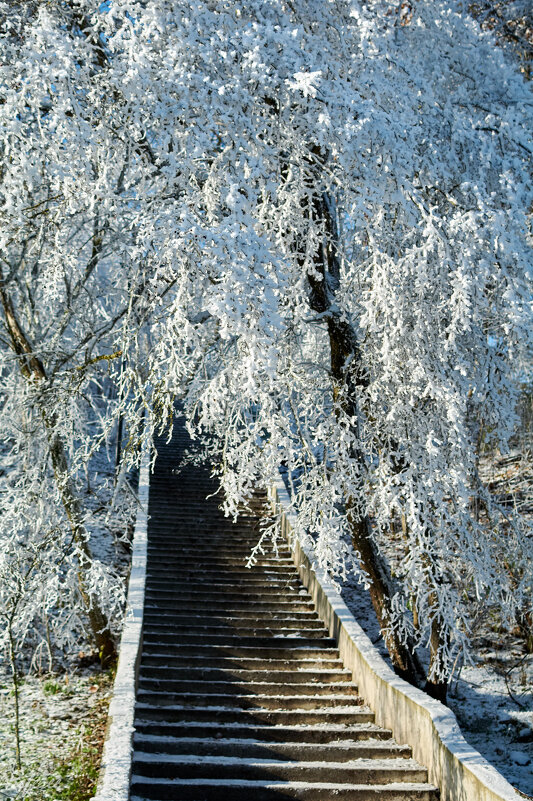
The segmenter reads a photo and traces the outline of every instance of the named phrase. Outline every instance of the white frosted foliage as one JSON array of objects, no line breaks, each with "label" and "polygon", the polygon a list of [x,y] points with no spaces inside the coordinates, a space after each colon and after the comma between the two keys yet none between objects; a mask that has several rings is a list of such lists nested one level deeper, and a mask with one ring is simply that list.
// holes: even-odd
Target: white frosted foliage
[{"label": "white frosted foliage", "polygon": [[[116,0],[105,4],[83,1],[21,4],[5,30],[0,115],[5,131],[0,191],[2,272],[20,318],[49,376],[51,397],[70,398],[60,424],[76,472],[80,425],[76,376],[89,376],[93,358],[120,350],[124,363],[113,379],[123,387],[99,435],[123,412],[136,442],[143,408],[149,437],[156,414],[168,421],[176,396],[184,400],[192,431],[210,433],[228,514],[236,515],[253,486],[270,483],[282,464],[291,483],[297,531],[312,542],[317,563],[341,577],[353,568],[367,581],[349,541],[353,521],[367,520],[377,544],[385,546],[398,582],[388,625],[425,646],[436,623],[442,645],[432,667],[436,677],[449,675],[458,653],[467,646],[470,623],[469,598],[497,604],[508,617],[531,604],[531,535],[522,523],[504,517],[476,475],[480,432],[504,449],[515,424],[517,369],[531,344],[531,89],[460,3],[424,0],[411,4],[306,0],[220,3],[177,0]],[[7,405],[20,420],[22,405],[13,402],[24,381],[14,354],[2,346]],[[44,384],[26,383],[25,393],[42,393]]]}]

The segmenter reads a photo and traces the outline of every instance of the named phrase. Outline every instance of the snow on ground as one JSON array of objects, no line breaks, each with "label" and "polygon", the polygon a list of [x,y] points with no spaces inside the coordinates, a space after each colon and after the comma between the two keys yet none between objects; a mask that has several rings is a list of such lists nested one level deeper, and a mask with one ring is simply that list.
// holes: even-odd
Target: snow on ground
[{"label": "snow on ground", "polygon": [[27,677],[20,689],[21,745],[22,772],[15,770],[14,700],[10,678],[6,674],[0,675],[0,800],[15,799],[19,801],[53,801],[57,798],[66,799],[73,772],[76,768],[74,755],[87,738],[87,728],[92,732],[99,726],[103,731],[112,684],[111,676],[93,668],[77,672],[39,678],[35,676]]}]

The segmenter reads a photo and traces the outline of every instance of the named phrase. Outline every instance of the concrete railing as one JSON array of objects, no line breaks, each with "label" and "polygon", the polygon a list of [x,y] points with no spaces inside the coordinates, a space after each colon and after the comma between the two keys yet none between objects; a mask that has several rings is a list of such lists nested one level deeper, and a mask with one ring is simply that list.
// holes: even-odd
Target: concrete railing
[{"label": "concrete railing", "polygon": [[91,801],[125,801],[129,800],[134,726],[134,712],[138,673],[142,642],[143,618],[146,574],[148,506],[150,473],[150,448],[145,446],[141,460],[138,491],[139,505],[132,543],[132,558],[124,623],[120,644],[119,657],[111,702],[109,708],[107,729],[97,791]]},{"label": "concrete railing", "polygon": [[313,569],[311,556],[294,536],[291,515],[288,511],[290,500],[282,479],[270,490],[270,500],[274,509],[282,514],[282,532],[292,546],[293,558],[302,581],[312,597],[319,615],[326,624],[332,637],[337,638],[340,655],[346,667],[352,671],[362,696],[373,711],[378,725],[392,730],[397,742],[411,746],[414,758],[428,769],[428,780],[440,788],[441,801],[520,801],[520,796],[501,774],[482,757],[463,737],[454,714],[445,706],[398,677],[387,664],[359,625],[324,571]]}]

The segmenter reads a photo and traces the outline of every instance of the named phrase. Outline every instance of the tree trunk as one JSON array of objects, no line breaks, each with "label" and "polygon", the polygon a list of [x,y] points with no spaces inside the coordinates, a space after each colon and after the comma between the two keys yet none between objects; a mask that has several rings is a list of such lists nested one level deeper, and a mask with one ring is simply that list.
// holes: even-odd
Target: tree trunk
[{"label": "tree trunk", "polygon": [[[366,516],[362,518],[355,510],[353,500],[347,497],[346,505],[354,548],[359,553],[360,565],[371,581],[369,590],[372,603],[396,673],[411,683],[418,686],[424,677],[424,671],[411,643],[404,644],[390,626],[391,600],[395,592],[394,582],[384,558],[380,552],[372,534],[372,525],[370,519]],[[334,397],[345,416],[357,421],[354,387],[350,387],[351,379],[346,376],[345,366],[351,356],[351,368],[358,364],[359,351],[354,332],[350,330],[347,324],[331,316],[328,320],[328,331],[330,343],[332,376],[335,382]],[[362,463],[363,455],[357,452],[353,454]],[[341,393],[339,388],[343,386],[348,390]]]},{"label": "tree trunk", "polygon": [[12,630],[12,619],[11,617],[8,627],[10,664],[12,676],[12,680],[14,699],[15,725],[15,757],[17,770],[21,770],[20,725],[19,689],[19,680],[18,671],[16,663],[16,656],[15,645]]},{"label": "tree trunk", "polygon": [[[434,618],[431,625],[430,644],[430,663],[428,672],[431,677],[432,669],[437,661],[437,656],[439,649],[442,644],[443,639],[441,623],[438,618]],[[447,701],[448,682],[444,680],[440,680],[428,678],[425,684],[424,689],[429,695],[445,705]]]},{"label": "tree trunk", "polygon": [[124,393],[122,381],[122,377],[124,372],[124,358],[122,358],[120,365],[120,372],[118,393],[119,413],[117,428],[117,434],[115,454],[115,468],[114,483],[116,484],[119,476],[122,457],[122,445],[124,425],[124,415],[122,411],[122,405],[124,398]]},{"label": "tree trunk", "polygon": [[397,674],[411,683],[417,686],[423,681],[424,671],[412,647],[401,642],[396,634],[390,630],[390,603],[393,592],[393,582],[384,559],[380,554],[371,536],[369,519],[351,520],[352,541],[355,549],[360,553],[360,565],[368,575],[371,581],[369,592],[371,599],[394,669]]},{"label": "tree trunk", "polygon": [[[340,264],[336,250],[338,235],[334,212],[334,201],[328,193],[317,195],[316,186],[321,184],[319,173],[327,158],[319,148],[311,148],[309,176],[310,198],[302,204],[309,218],[325,229],[324,241],[315,256],[315,267],[321,278],[307,274],[309,290],[309,305],[315,312],[326,315],[330,350],[330,359],[333,382],[333,397],[338,413],[353,421],[357,421],[356,389],[367,386],[367,379],[364,374],[359,345],[355,331],[352,326],[335,312],[334,295],[340,281]],[[371,581],[370,595],[395,672],[417,687],[426,675],[411,643],[404,644],[390,626],[391,600],[395,591],[393,579],[372,535],[372,524],[368,517],[361,518],[351,497],[345,500],[354,548],[359,553],[360,565]],[[354,451],[354,457],[363,463],[363,455]]]},{"label": "tree trunk", "polygon": [[67,515],[79,553],[78,568],[77,574],[79,590],[87,612],[91,628],[102,666],[107,667],[116,659],[116,650],[107,619],[94,596],[88,590],[86,584],[86,574],[91,565],[92,559],[82,518],[79,501],[73,489],[68,469],[68,464],[63,443],[60,437],[53,429],[54,420],[47,420],[46,412],[43,412],[43,419],[47,429],[50,454],[56,480],[63,506]]},{"label": "tree trunk", "polygon": [[[68,462],[63,442],[56,430],[57,418],[54,412],[49,410],[44,400],[40,404],[40,410],[47,436],[50,455],[56,481],[62,504],[70,524],[74,541],[79,551],[78,570],[78,582],[81,596],[87,612],[95,643],[103,666],[108,666],[116,657],[116,651],[107,618],[100,608],[97,600],[87,587],[86,575],[92,561],[86,533],[82,520],[80,504],[73,487],[68,468]],[[47,380],[46,371],[40,359],[36,356],[29,340],[18,321],[11,299],[6,290],[0,267],[0,299],[2,303],[7,331],[14,351],[19,358],[20,369],[24,377],[30,381],[43,382]]]}]

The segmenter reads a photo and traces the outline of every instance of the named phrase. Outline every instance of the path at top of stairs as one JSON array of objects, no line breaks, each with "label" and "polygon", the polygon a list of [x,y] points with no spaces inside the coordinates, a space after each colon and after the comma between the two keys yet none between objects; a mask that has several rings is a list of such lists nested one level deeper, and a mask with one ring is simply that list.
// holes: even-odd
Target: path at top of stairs
[{"label": "path at top of stairs", "polygon": [[435,801],[435,788],[427,783],[427,772],[411,758],[410,749],[393,741],[390,732],[375,725],[373,713],[359,696],[350,672],[344,668],[334,641],[328,635],[300,581],[286,544],[275,553],[270,545],[255,567],[246,569],[246,559],[259,537],[259,523],[266,499],[258,493],[250,500],[251,511],[234,524],[220,513],[216,497],[205,498],[217,489],[206,467],[180,463],[189,440],[183,428],[178,426],[170,443],[157,442],[158,456],[150,487],[147,573],[143,641],[136,706],[131,801],[268,801],[278,799],[384,801]]}]

